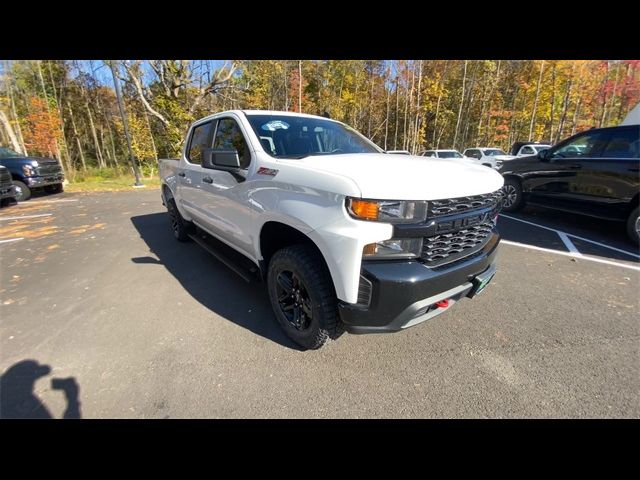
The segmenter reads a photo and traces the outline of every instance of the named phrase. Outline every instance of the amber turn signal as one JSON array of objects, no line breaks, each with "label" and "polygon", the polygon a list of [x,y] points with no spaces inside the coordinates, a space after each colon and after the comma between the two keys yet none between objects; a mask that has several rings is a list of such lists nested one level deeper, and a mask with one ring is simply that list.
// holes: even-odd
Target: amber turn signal
[{"label": "amber turn signal", "polygon": [[379,206],[378,202],[372,201],[363,200],[355,199],[351,199],[350,205],[350,209],[353,215],[358,218],[368,220],[378,220],[378,214]]}]

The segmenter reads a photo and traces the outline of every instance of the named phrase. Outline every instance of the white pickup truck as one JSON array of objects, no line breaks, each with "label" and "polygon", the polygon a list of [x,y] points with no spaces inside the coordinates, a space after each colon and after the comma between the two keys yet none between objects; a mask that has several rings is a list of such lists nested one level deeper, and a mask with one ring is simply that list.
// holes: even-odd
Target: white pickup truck
[{"label": "white pickup truck", "polygon": [[222,112],[196,121],[189,129],[181,159],[159,161],[163,204],[167,207],[175,237],[181,241],[194,240],[244,277],[265,280],[275,316],[288,336],[305,348],[316,349],[345,330],[354,333],[391,332],[413,326],[448,310],[458,300],[478,294],[493,277],[499,236],[495,224],[501,204],[502,175],[491,169],[464,160],[431,158],[387,153],[349,126],[330,119],[297,113],[247,110]]}]

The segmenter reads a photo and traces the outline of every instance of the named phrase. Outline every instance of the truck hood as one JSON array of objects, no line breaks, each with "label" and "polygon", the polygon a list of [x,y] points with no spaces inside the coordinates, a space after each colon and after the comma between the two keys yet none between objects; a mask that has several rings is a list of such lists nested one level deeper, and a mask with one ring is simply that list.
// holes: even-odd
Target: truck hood
[{"label": "truck hood", "polygon": [[363,198],[402,200],[429,200],[451,198],[488,193],[500,189],[503,184],[503,177],[494,170],[466,159],[441,159],[433,157],[413,156],[398,154],[369,153],[371,154],[347,154],[307,157],[298,161],[305,167],[320,171],[324,171],[345,176],[354,181],[359,188]]}]

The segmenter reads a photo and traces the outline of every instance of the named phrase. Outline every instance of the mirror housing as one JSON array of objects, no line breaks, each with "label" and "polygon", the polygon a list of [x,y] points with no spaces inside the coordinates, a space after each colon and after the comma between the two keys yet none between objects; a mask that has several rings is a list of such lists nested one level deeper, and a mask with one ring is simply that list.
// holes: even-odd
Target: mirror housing
[{"label": "mirror housing", "polygon": [[216,149],[204,149],[203,156],[202,167],[208,169],[217,169],[222,170],[235,171],[240,169],[240,161],[237,149],[236,150]]},{"label": "mirror housing", "polygon": [[540,161],[546,162],[550,161],[550,149],[545,149],[547,150],[543,150],[537,153],[537,156]]}]

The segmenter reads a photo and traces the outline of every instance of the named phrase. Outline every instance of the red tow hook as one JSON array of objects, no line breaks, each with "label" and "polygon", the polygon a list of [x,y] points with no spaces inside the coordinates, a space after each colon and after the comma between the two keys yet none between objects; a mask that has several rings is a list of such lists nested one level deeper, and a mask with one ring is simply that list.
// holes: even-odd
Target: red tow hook
[{"label": "red tow hook", "polygon": [[449,299],[446,299],[435,303],[435,306],[438,308],[447,308],[449,305]]}]

